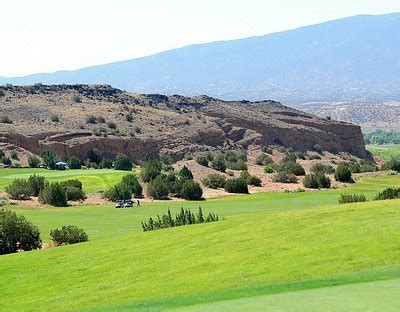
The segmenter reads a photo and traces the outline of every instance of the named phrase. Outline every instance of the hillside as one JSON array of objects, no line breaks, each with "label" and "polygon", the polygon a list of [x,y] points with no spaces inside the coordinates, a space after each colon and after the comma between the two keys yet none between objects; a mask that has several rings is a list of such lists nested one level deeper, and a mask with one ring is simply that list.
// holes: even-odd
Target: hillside
[{"label": "hillside", "polygon": [[178,159],[186,155],[208,150],[234,148],[239,145],[246,146],[281,145],[298,150],[308,150],[317,145],[333,153],[346,152],[363,158],[368,157],[360,128],[352,124],[324,119],[286,107],[277,102],[271,101],[254,102],[244,101],[228,102],[204,96],[190,98],[177,95],[172,96],[132,94],[107,86],[69,85],[53,85],[49,86],[39,84],[25,87],[4,86],[5,95],[0,98],[2,120],[0,124],[1,144],[3,149],[20,149],[37,154],[46,147],[53,148],[62,159],[74,154],[84,159],[93,148],[99,149],[105,156],[113,158],[118,153],[128,154],[135,162],[166,154]]},{"label": "hillside", "polygon": [[0,83],[29,84],[40,82],[49,84],[70,83],[87,83],[108,84],[130,91],[145,93],[183,94],[188,96],[204,94],[225,99],[242,99],[257,100],[271,98],[289,104],[316,101],[337,101],[364,98],[371,100],[400,99],[399,86],[400,64],[397,59],[400,52],[400,13],[376,16],[364,15],[351,17],[283,32],[244,39],[189,46],[146,57],[80,69],[75,71],[64,71],[48,74],[39,74],[18,78],[0,78]]}]

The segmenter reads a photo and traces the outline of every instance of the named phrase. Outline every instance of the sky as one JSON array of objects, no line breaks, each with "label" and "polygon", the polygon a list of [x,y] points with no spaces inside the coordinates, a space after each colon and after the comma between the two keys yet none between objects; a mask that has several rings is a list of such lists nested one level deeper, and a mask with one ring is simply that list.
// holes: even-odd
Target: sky
[{"label": "sky", "polygon": [[382,14],[400,11],[400,0],[248,0],[242,1],[230,0],[86,0],[0,0],[1,15],[0,22],[0,76],[19,76],[41,72],[51,72],[64,69],[71,70],[88,66],[135,58],[191,44],[242,38],[286,30],[339,18],[361,14]]}]

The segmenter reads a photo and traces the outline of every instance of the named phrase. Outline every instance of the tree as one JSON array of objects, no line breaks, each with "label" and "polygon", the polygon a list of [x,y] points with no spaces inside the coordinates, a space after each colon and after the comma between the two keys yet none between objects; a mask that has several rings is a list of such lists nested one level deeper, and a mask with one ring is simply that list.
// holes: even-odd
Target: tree
[{"label": "tree", "polygon": [[131,199],[132,197],[132,189],[125,183],[121,182],[113,186],[104,193],[104,197],[112,201],[123,200]]},{"label": "tree", "polygon": [[339,164],[335,171],[335,175],[334,176],[336,181],[345,182],[351,182],[353,181],[351,172],[347,165],[343,164]]},{"label": "tree", "polygon": [[149,182],[151,181],[161,174],[162,166],[161,162],[157,160],[154,159],[154,160],[147,161],[149,162],[143,164],[141,170],[141,177],[144,182]]},{"label": "tree", "polygon": [[258,156],[256,160],[256,164],[259,165],[265,165],[263,166],[273,163],[273,161],[271,157],[265,154],[262,154]]},{"label": "tree", "polygon": [[123,154],[118,154],[116,158],[115,164],[114,167],[116,170],[120,170],[131,171],[133,167],[132,163],[128,156],[127,156]]},{"label": "tree", "polygon": [[20,250],[26,251],[36,249],[40,249],[42,244],[42,240],[40,238],[40,233],[39,229],[26,219],[23,215],[19,215],[14,212],[8,210],[0,209],[0,254],[5,254],[14,253]]},{"label": "tree", "polygon": [[9,186],[6,187],[6,191],[11,197],[11,198],[19,200],[26,200],[30,198],[31,193],[31,189],[29,184],[27,180],[23,179],[14,179]]},{"label": "tree", "polygon": [[35,155],[29,155],[28,158],[28,166],[31,168],[37,168],[39,167],[41,162],[40,158]]},{"label": "tree", "polygon": [[67,205],[67,196],[64,188],[60,183],[56,182],[48,184],[40,193],[39,196],[39,201],[44,204],[47,204],[52,205],[58,207],[66,207]]},{"label": "tree", "polygon": [[169,193],[169,189],[168,184],[164,176],[159,175],[153,180],[149,182],[147,192],[149,196],[150,197],[156,199],[165,199],[167,198]]},{"label": "tree", "polygon": [[247,183],[244,179],[240,178],[236,179],[231,179],[226,181],[225,186],[225,190],[230,193],[242,193],[247,194],[249,193]]},{"label": "tree", "polygon": [[57,246],[67,244],[72,244],[89,241],[88,240],[88,236],[84,230],[83,229],[79,229],[77,226],[73,225],[70,225],[66,226],[62,226],[62,228],[61,229],[57,229],[51,230],[50,235],[53,241]]},{"label": "tree", "polygon": [[284,171],[288,173],[288,174],[292,174],[298,176],[306,175],[305,174],[305,169],[298,163],[294,161],[287,161],[289,162],[284,162],[279,165],[277,171]]},{"label": "tree", "polygon": [[186,199],[187,200],[198,200],[202,199],[203,192],[200,186],[197,182],[195,182],[192,180],[187,180],[183,183],[181,193],[182,198]]},{"label": "tree", "polygon": [[113,163],[110,159],[106,158],[103,157],[99,165],[99,168],[106,169],[111,169],[113,165]]},{"label": "tree", "polygon": [[180,171],[179,170],[179,175],[181,178],[188,179],[192,180],[193,179],[193,175],[191,171],[185,166],[184,165]]},{"label": "tree", "polygon": [[81,163],[80,159],[75,156],[70,156],[67,161],[69,169],[81,169],[82,164]]},{"label": "tree", "polygon": [[49,149],[44,149],[41,153],[41,157],[46,168],[53,170],[55,169],[55,164],[57,160],[57,156],[55,152],[53,150]]},{"label": "tree", "polygon": [[214,174],[210,174],[202,181],[204,185],[208,187],[213,189],[222,188],[225,186],[226,179],[223,175],[215,173]]},{"label": "tree", "polygon": [[89,151],[87,155],[87,160],[88,158],[90,162],[95,163],[98,165],[101,162],[102,158],[101,151],[99,149],[95,148],[93,148],[93,149]]},{"label": "tree", "polygon": [[134,197],[139,198],[143,196],[143,191],[142,187],[138,181],[137,177],[133,174],[128,174],[130,175],[126,175],[122,178],[121,182],[126,184],[131,188],[132,192],[134,195]]},{"label": "tree", "polygon": [[40,191],[44,189],[46,185],[46,182],[45,177],[34,174],[28,178],[28,182],[32,197],[33,196],[37,196],[39,195]]},{"label": "tree", "polygon": [[82,189],[75,187],[72,186],[68,186],[64,188],[65,190],[67,200],[76,201],[80,201],[86,199],[86,196]]},{"label": "tree", "polygon": [[318,171],[315,173],[307,174],[303,180],[303,185],[308,188],[316,189],[323,188],[330,188],[331,184],[331,182],[329,178],[325,176],[324,172]]},{"label": "tree", "polygon": [[216,170],[223,172],[227,171],[226,170],[226,164],[222,159],[218,158],[214,159],[211,163],[211,167]]},{"label": "tree", "polygon": [[206,157],[202,156],[200,156],[196,158],[196,162],[201,165],[207,167],[208,167],[208,164],[209,162]]},{"label": "tree", "polygon": [[279,171],[272,177],[272,181],[278,183],[297,183],[297,177],[293,174],[289,173],[285,171]]}]

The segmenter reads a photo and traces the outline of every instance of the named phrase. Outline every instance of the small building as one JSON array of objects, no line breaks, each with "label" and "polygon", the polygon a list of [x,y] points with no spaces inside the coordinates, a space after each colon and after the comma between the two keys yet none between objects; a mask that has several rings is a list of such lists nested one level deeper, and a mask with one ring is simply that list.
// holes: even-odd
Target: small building
[{"label": "small building", "polygon": [[55,169],[58,170],[64,170],[68,169],[68,164],[65,162],[60,161],[61,162],[57,162],[55,165]]}]

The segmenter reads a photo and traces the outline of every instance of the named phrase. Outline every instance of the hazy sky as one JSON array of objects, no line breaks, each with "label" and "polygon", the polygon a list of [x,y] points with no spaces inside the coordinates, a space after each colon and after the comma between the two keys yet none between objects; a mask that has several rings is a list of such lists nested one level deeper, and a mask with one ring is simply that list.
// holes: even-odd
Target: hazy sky
[{"label": "hazy sky", "polygon": [[242,1],[226,0],[83,0],[0,0],[0,76],[10,76],[23,75],[38,72],[48,72],[64,69],[72,69],[138,57],[190,44],[239,38],[270,33],[343,17],[361,14],[380,14],[400,11],[400,0],[248,0]]}]

